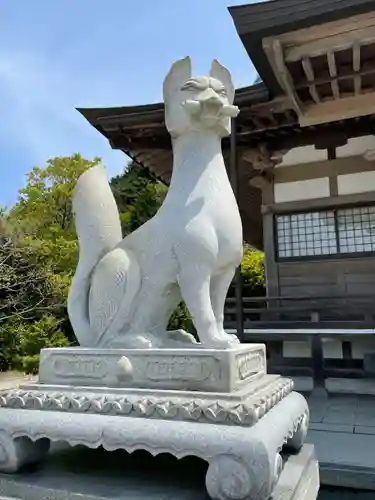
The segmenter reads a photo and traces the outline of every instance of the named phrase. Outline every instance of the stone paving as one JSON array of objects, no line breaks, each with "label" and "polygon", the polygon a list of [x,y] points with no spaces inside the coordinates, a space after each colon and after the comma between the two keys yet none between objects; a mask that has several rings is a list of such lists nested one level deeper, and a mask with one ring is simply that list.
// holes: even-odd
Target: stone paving
[{"label": "stone paving", "polygon": [[320,466],[321,484],[354,488],[375,490],[375,397],[359,395],[330,395],[328,399],[320,398],[309,399],[311,421],[308,436],[308,442],[314,443]]},{"label": "stone paving", "polygon": [[309,400],[310,406],[310,418],[311,420],[310,429],[313,430],[350,433],[355,434],[366,434],[375,435],[375,397],[370,396],[342,395],[337,396],[331,395],[327,401],[317,399]]}]

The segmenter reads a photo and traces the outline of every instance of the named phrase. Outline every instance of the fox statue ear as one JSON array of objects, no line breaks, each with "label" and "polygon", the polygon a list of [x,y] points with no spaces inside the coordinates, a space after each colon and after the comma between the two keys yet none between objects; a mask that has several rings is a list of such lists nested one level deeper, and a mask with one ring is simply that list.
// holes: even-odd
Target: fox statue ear
[{"label": "fox statue ear", "polygon": [[228,99],[230,103],[233,103],[235,91],[231,75],[228,69],[223,66],[218,60],[214,59],[212,62],[210,73],[210,77],[214,78],[220,81],[226,88],[228,95]]},{"label": "fox statue ear", "polygon": [[163,88],[163,96],[165,101],[173,94],[182,87],[182,86],[191,76],[191,62],[190,57],[186,57],[173,63],[164,81]]}]

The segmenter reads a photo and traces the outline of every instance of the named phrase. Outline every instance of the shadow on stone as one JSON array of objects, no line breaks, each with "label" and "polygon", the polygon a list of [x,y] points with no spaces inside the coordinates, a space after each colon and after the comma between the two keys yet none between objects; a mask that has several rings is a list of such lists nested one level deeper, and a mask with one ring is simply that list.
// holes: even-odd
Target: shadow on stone
[{"label": "shadow on stone", "polygon": [[187,500],[193,498],[199,500],[208,498],[205,492],[205,475],[207,471],[207,463],[195,457],[186,457],[180,460],[169,454],[161,454],[155,457],[144,451],[137,451],[131,454],[121,450],[109,452],[102,448],[92,449],[81,446],[71,447],[62,443],[58,443],[53,446],[48,459],[41,463],[25,466],[21,474],[11,475],[0,474],[0,496],[34,499],[45,499],[53,490],[53,498],[61,500],[81,495],[86,497],[105,498],[145,498],[159,499],[176,498]]}]

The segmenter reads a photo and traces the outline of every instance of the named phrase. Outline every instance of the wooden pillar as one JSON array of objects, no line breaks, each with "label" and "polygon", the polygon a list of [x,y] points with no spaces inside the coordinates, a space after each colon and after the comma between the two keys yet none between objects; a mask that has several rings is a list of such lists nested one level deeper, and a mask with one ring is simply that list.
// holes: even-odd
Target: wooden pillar
[{"label": "wooden pillar", "polygon": [[[230,148],[230,179],[235,197],[238,204],[238,188],[239,184],[238,167],[237,131],[235,118],[231,118],[231,125]],[[243,305],[242,290],[243,292],[242,278],[239,266],[236,270],[234,282],[235,289],[236,309],[236,323],[237,335],[242,343],[244,340],[244,328]]]},{"label": "wooden pillar", "polygon": [[263,234],[264,261],[266,284],[266,295],[276,297],[280,296],[279,275],[278,264],[276,258],[276,248],[275,221],[274,214],[266,206],[274,204],[274,184],[273,181],[265,185],[262,191],[262,212]]}]

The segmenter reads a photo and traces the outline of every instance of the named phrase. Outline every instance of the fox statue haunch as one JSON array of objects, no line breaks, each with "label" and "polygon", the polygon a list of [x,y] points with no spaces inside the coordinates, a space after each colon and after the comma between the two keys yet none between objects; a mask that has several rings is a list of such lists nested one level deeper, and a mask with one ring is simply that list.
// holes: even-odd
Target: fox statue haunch
[{"label": "fox statue haunch", "polygon": [[117,208],[103,169],[95,167],[84,173],[78,181],[73,197],[73,205],[80,248],[80,258],[68,299],[69,316],[78,340],[83,347],[112,347],[135,348],[170,347],[180,342],[194,342],[193,337],[183,332],[166,332],[169,318],[182,297],[190,311],[202,348],[226,348],[239,341],[236,336],[226,334],[223,327],[223,314],[225,298],[236,268],[242,257],[242,226],[237,204],[226,171],[221,149],[221,138],[230,134],[230,119],[238,114],[238,108],[233,105],[234,89],[230,74],[218,61],[213,61],[209,77],[191,77],[190,59],[186,58],[173,64],[164,82],[165,119],[167,128],[172,138],[174,160],[172,180],[165,201],[155,216],[123,240]]}]

